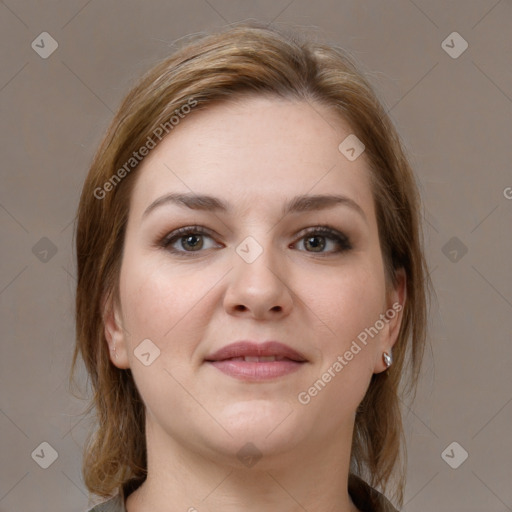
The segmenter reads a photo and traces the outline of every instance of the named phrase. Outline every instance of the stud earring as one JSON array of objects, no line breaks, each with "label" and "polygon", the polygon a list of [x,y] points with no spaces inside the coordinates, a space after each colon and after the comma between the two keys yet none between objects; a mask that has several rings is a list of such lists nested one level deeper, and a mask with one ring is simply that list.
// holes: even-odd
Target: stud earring
[{"label": "stud earring", "polygon": [[386,352],[383,353],[383,358],[387,368],[389,368],[393,362],[392,355],[392,353],[391,350],[389,354]]}]

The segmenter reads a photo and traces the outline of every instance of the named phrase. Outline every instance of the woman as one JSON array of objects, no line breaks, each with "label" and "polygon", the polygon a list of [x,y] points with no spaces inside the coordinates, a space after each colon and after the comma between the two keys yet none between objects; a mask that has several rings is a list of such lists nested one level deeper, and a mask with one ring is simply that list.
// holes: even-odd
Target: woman
[{"label": "woman", "polygon": [[77,343],[73,363],[82,356],[93,385],[99,430],[86,443],[83,470],[88,490],[107,499],[93,511],[159,512],[190,511],[394,511],[402,505],[405,474],[399,392],[415,391],[424,347],[429,282],[421,243],[419,197],[414,178],[393,125],[361,73],[340,49],[255,23],[233,26],[191,42],[151,70],[125,98],[101,144],[84,185],[78,213],[76,234],[78,273],[76,304]]}]

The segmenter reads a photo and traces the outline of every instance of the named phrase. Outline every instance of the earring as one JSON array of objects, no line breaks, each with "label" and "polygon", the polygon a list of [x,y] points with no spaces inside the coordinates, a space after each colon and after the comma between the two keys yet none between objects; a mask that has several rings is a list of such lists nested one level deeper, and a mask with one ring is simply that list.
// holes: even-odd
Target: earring
[{"label": "earring", "polygon": [[115,359],[118,359],[118,356],[116,352],[116,348],[115,343],[113,349]]},{"label": "earring", "polygon": [[387,368],[389,368],[393,362],[392,355],[392,353],[391,350],[389,354],[386,352],[383,353],[383,358]]}]

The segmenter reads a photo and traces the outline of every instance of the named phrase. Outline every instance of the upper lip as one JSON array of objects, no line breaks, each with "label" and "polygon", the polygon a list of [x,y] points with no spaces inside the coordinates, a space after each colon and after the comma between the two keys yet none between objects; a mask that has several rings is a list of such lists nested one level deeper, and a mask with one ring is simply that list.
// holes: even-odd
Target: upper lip
[{"label": "upper lip", "polygon": [[270,356],[283,357],[294,361],[305,362],[306,358],[301,353],[282,343],[275,341],[268,341],[260,343],[251,341],[238,341],[223,347],[215,352],[208,355],[205,359],[207,361],[219,361],[239,357],[259,357]]}]

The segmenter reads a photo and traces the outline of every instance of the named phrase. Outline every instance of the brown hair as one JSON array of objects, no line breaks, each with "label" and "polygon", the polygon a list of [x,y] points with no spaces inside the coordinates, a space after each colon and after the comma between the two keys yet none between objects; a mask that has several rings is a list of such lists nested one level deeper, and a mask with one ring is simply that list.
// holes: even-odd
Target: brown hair
[{"label": "brown hair", "polygon": [[[77,264],[76,323],[76,343],[71,372],[73,378],[78,355],[82,355],[94,392],[87,413],[96,408],[98,425],[95,435],[89,437],[84,448],[83,472],[85,484],[91,492],[106,498],[122,487],[134,489],[145,479],[147,468],[145,440],[145,410],[130,370],[120,370],[111,363],[103,325],[104,305],[107,297],[118,297],[118,284],[131,192],[136,174],[136,161],[129,170],[126,165],[136,150],[146,144],[158,145],[158,126],[170,127],[169,119],[193,100],[199,109],[246,93],[265,94],[324,104],[346,120],[357,137],[364,143],[370,171],[381,245],[388,283],[394,283],[397,269],[405,270],[407,294],[399,336],[393,348],[394,363],[387,371],[373,375],[367,392],[356,413],[350,470],[387,494],[392,476],[397,475],[393,496],[398,505],[402,506],[406,469],[405,458],[401,454],[405,447],[400,408],[400,393],[415,394],[426,338],[428,292],[431,286],[422,247],[419,195],[413,174],[396,131],[369,83],[344,51],[336,46],[306,38],[298,31],[272,28],[253,22],[231,26],[189,42],[146,74],[124,99],[98,149],[84,184],[77,214],[76,237]],[[120,179],[113,183],[112,178],[116,172]]]}]

